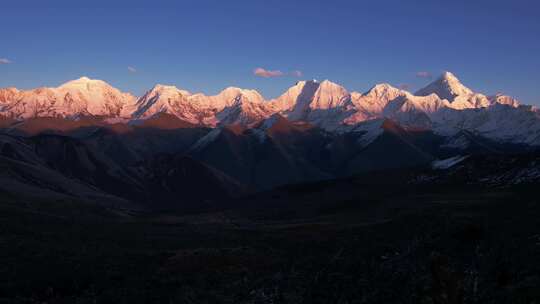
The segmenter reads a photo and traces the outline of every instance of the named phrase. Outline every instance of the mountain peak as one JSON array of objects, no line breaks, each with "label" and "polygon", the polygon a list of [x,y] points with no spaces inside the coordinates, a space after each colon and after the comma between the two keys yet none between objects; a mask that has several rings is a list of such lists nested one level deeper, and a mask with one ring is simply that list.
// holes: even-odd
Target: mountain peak
[{"label": "mountain peak", "polygon": [[102,80],[92,79],[86,76],[83,76],[79,78],[74,80],[69,81],[66,83],[84,83],[99,82],[103,82]]},{"label": "mountain peak", "polygon": [[156,84],[151,90],[147,92],[147,94],[149,93],[161,95],[173,95],[175,96],[179,94],[186,96],[188,96],[192,94],[190,92],[186,90],[182,90],[173,85],[170,85]]},{"label": "mountain peak", "polygon": [[228,86],[230,87],[227,87],[220,92],[223,93],[228,92],[233,93],[239,93],[243,91],[244,90],[238,87],[232,86]]},{"label": "mountain peak", "polygon": [[255,90],[247,89],[243,89],[238,87],[232,86],[230,86],[221,91],[218,95],[229,94],[234,94],[238,95],[242,94],[246,94],[259,93]]},{"label": "mountain peak", "polygon": [[300,87],[301,88],[307,85],[310,86],[316,85],[320,85],[319,81],[315,79],[311,79],[313,80],[303,80],[297,81],[293,87],[292,88],[296,87]]},{"label": "mountain peak", "polygon": [[458,81],[459,83],[459,79],[452,73],[448,71],[444,71],[442,75],[441,74],[441,78],[451,81]]},{"label": "mountain peak", "polygon": [[244,98],[251,102],[262,103],[264,99],[261,94],[257,91],[252,89],[244,89],[236,87],[227,87],[216,96],[223,98],[226,103],[230,103],[233,100],[241,100]]},{"label": "mountain peak", "polygon": [[362,95],[374,98],[378,98],[383,97],[390,96],[389,98],[393,99],[394,98],[401,95],[404,95],[406,92],[391,85],[387,83],[380,83],[382,84],[377,84]]},{"label": "mountain peak", "polygon": [[510,96],[505,95],[501,93],[496,93],[498,94],[488,97],[488,98],[492,105],[493,104],[499,104],[508,105],[514,107],[519,107],[520,103],[518,100]]},{"label": "mountain peak", "polygon": [[[326,79],[321,82],[319,83],[322,85],[334,85],[338,86],[338,84],[334,82],[333,82],[330,80]],[[313,82],[317,82],[316,80],[312,80]]]},{"label": "mountain peak", "polygon": [[160,90],[158,91],[165,90],[179,90],[176,86],[172,85],[170,85],[156,84],[153,88],[152,90]]},{"label": "mountain peak", "polygon": [[90,78],[85,76],[84,76],[77,79],[69,81],[59,86],[58,88],[63,89],[88,89],[91,87],[97,86],[104,87],[110,87],[110,85],[104,81]]},{"label": "mountain peak", "polygon": [[422,96],[427,96],[434,93],[442,99],[446,99],[451,102],[454,101],[457,96],[469,96],[474,94],[474,92],[462,84],[458,78],[451,72],[445,71],[439,78],[425,87],[416,92],[415,95]]},{"label": "mountain peak", "polygon": [[329,80],[325,80],[319,83],[319,90],[345,90],[345,88],[338,84]]},{"label": "mountain peak", "polygon": [[387,83],[379,83],[381,84],[377,84],[371,88],[368,92],[372,91],[376,91],[393,90],[398,90],[398,89]]},{"label": "mountain peak", "polygon": [[342,99],[350,97],[348,91],[342,86],[329,80],[323,80],[319,85],[315,94],[314,98],[320,99],[319,102],[324,102],[334,100],[335,102],[342,101]]}]

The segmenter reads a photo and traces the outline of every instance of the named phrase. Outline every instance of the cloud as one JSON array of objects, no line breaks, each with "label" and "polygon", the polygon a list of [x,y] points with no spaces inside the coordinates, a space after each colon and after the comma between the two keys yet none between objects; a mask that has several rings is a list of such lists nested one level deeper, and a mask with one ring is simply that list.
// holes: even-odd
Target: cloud
[{"label": "cloud", "polygon": [[132,67],[133,66],[128,66],[127,68],[129,72],[134,73],[138,72],[137,71],[136,68]]},{"label": "cloud", "polygon": [[12,63],[11,61],[5,58],[0,58],[0,64],[8,64]]},{"label": "cloud", "polygon": [[420,71],[416,73],[416,77],[421,78],[425,78],[429,79],[433,78],[433,76],[430,72],[424,71]]},{"label": "cloud", "polygon": [[290,73],[290,74],[295,77],[302,77],[303,75],[302,71],[298,70],[295,70]]},{"label": "cloud", "polygon": [[253,74],[257,76],[266,78],[277,77],[287,76],[288,75],[294,77],[301,77],[303,76],[303,72],[299,70],[294,70],[290,72],[285,73],[279,70],[268,70],[260,67],[253,70]]},{"label": "cloud", "polygon": [[259,68],[254,69],[253,74],[257,76],[267,78],[276,77],[280,77],[285,75],[284,73],[278,70],[268,70],[259,67]]}]

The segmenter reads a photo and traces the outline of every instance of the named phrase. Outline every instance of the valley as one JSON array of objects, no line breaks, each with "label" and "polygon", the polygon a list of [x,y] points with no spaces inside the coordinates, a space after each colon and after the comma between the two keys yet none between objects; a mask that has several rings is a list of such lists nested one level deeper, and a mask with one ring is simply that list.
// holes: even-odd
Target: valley
[{"label": "valley", "polygon": [[2,222],[0,300],[16,303],[168,302],[189,303],[286,303],[371,302],[416,303],[420,302],[527,303],[538,297],[540,240],[536,233],[539,223],[540,209],[535,199],[535,187],[490,188],[450,186],[417,189],[366,185],[360,180],[352,180],[289,186],[242,199],[217,209],[193,213],[153,213],[88,206],[77,202],[19,201],[4,197],[0,203]]}]

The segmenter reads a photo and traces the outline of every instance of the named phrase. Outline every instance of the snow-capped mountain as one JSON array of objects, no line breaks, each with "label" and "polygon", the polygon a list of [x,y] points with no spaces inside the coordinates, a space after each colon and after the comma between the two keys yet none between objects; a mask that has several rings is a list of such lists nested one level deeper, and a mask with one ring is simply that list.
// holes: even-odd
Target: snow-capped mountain
[{"label": "snow-capped mountain", "polygon": [[462,84],[456,76],[449,72],[444,72],[443,75],[432,83],[416,92],[415,95],[420,96],[427,96],[435,93],[439,98],[448,100],[450,103],[452,108],[459,109],[473,108],[486,107],[490,105],[491,103],[485,95],[476,93]]},{"label": "snow-capped mountain", "polygon": [[150,117],[158,113],[164,112],[178,117],[191,123],[196,124],[214,126],[221,122],[228,124],[241,123],[246,125],[254,122],[266,117],[269,113],[264,103],[264,98],[256,91],[252,90],[248,90],[232,87],[227,88],[215,96],[207,96],[201,93],[193,94],[185,90],[180,90],[174,86],[156,85],[153,89],[149,91],[138,100],[134,111],[132,117],[136,119],[142,119]]},{"label": "snow-capped mountain", "polygon": [[0,100],[1,108],[0,115],[19,119],[23,119],[37,117],[75,117],[81,115],[106,116],[112,117],[129,116],[129,107],[134,104],[135,97],[130,94],[122,92],[103,81],[99,80],[93,80],[83,76],[82,78],[68,82],[56,88],[39,88],[27,91],[20,91],[14,88],[0,89]]},{"label": "snow-capped mountain", "polygon": [[454,101],[456,97],[461,96],[467,96],[475,94],[471,90],[463,85],[452,73],[448,72],[444,72],[441,77],[425,87],[417,91],[415,95],[422,96],[426,96],[434,93],[442,99],[446,99],[450,101]]},{"label": "snow-capped mountain", "polygon": [[318,110],[326,110],[330,109],[341,108],[349,102],[351,97],[347,90],[341,86],[328,80],[321,81],[323,82],[311,81],[306,82],[304,81],[298,82],[294,87],[290,89],[283,95],[271,102],[277,105],[277,109],[281,112],[287,113],[288,117],[293,120],[302,120],[307,119],[312,112]]},{"label": "snow-capped mountain", "polygon": [[503,104],[508,105],[513,107],[517,107],[520,105],[519,101],[509,96],[504,95],[499,93],[493,96],[488,97],[489,100],[491,104]]},{"label": "snow-capped mountain", "polygon": [[105,82],[84,77],[66,83],[56,88],[39,88],[27,91],[21,91],[15,88],[0,89],[0,116],[21,119],[37,117],[58,117],[71,118],[83,115],[104,116],[111,118],[122,118],[120,122],[128,120],[145,120],[161,113],[171,114],[186,122],[196,125],[212,127],[239,125],[250,128],[277,113],[292,122],[305,122],[329,131],[369,133],[369,139],[381,133],[373,126],[381,125],[384,120],[391,119],[406,128],[428,130],[444,136],[453,136],[464,130],[497,140],[536,145],[540,145],[540,116],[534,108],[520,105],[519,101],[509,96],[500,94],[488,96],[475,92],[461,83],[457,77],[448,71],[437,79],[414,94],[385,84],[377,84],[365,93],[349,92],[343,87],[331,81],[299,81],[280,96],[271,100],[266,100],[257,91],[230,87],[213,96],[192,92],[168,85],[156,85],[138,99],[111,86]]},{"label": "snow-capped mountain", "polygon": [[355,92],[351,93],[351,100],[352,106],[349,110],[353,113],[347,117],[344,121],[345,124],[350,125],[355,125],[364,121],[383,117],[386,108],[390,102],[395,100],[399,97],[407,96],[408,92],[395,88],[388,84],[378,84],[364,94]]},{"label": "snow-capped mountain", "polygon": [[132,114],[132,118],[139,119],[149,118],[158,113],[165,113],[174,115],[182,119],[184,119],[190,122],[196,121],[192,116],[196,110],[190,110],[196,106],[192,104],[186,99],[192,94],[189,91],[181,90],[174,86],[164,85],[160,85],[158,84],[140,98],[138,100],[135,107],[135,110]]},{"label": "snow-capped mountain", "polygon": [[343,119],[347,116],[345,114],[352,105],[351,100],[351,95],[346,89],[339,85],[328,80],[320,82],[313,80],[311,81],[301,81],[291,88],[278,98],[269,102],[273,111],[282,115],[292,121],[304,121],[309,122],[326,129],[333,130],[343,123]]},{"label": "snow-capped mountain", "polygon": [[494,104],[484,109],[471,109],[459,110],[447,108],[432,115],[433,127],[435,133],[445,136],[453,136],[463,130],[477,134],[497,141],[521,144],[526,144],[536,146],[540,145],[540,114],[524,106],[514,107],[504,104]]}]

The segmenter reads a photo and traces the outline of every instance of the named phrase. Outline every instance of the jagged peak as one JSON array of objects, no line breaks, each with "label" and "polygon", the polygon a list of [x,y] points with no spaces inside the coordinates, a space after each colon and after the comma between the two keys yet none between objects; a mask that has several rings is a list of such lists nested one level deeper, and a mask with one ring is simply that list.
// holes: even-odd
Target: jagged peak
[{"label": "jagged peak", "polygon": [[326,79],[321,82],[320,83],[321,86],[337,86],[341,87],[342,86],[330,80]]},{"label": "jagged peak", "polygon": [[349,93],[346,88],[345,88],[339,84],[336,83],[329,80],[324,80],[318,85],[317,89],[316,94],[320,95],[321,94],[326,95],[330,94],[331,95],[341,95],[339,96],[349,95]]},{"label": "jagged peak", "polygon": [[324,81],[319,81],[316,79],[313,79],[309,80],[300,80],[296,82],[294,86],[316,85],[323,86],[336,86],[343,87],[337,83],[332,81],[328,79],[322,80]]},{"label": "jagged peak", "polygon": [[496,94],[492,96],[489,96],[488,99],[492,104],[500,104],[509,105],[515,107],[519,107],[520,105],[520,101],[512,97],[499,92],[499,93]]},{"label": "jagged peak", "polygon": [[320,81],[318,88],[319,91],[334,90],[338,90],[343,92],[347,92],[347,90],[342,86],[336,83],[329,80],[325,80],[321,82]]},{"label": "jagged peak", "polygon": [[362,95],[364,96],[379,97],[385,95],[404,95],[409,93],[405,91],[397,88],[387,83],[379,83],[381,84],[377,84]]},{"label": "jagged peak", "polygon": [[509,98],[516,99],[514,98],[513,97],[506,94],[502,92],[498,92],[495,94],[488,97],[491,98]]},{"label": "jagged peak", "polygon": [[441,76],[440,78],[452,81],[459,81],[459,80],[452,72],[448,71],[444,71]]},{"label": "jagged peak", "polygon": [[445,71],[441,76],[431,83],[426,86],[415,93],[415,95],[424,96],[429,95],[433,93],[437,94],[441,99],[446,99],[452,102],[458,96],[467,96],[472,95],[475,93],[467,87],[463,85],[459,79],[451,72]]},{"label": "jagged peak", "polygon": [[317,87],[318,88],[319,84],[318,82],[312,81],[300,80],[302,81],[297,81],[294,86],[289,87],[284,93],[277,98],[271,101],[276,101],[285,98],[285,99],[290,98],[296,98],[302,93],[305,88],[310,88],[314,93]]},{"label": "jagged peak", "polygon": [[291,89],[296,87],[300,87],[301,88],[307,85],[320,85],[320,82],[318,80],[314,79],[310,80],[301,80],[296,82],[294,86],[289,89]]},{"label": "jagged peak", "polygon": [[444,71],[438,80],[440,82],[445,82],[450,88],[457,89],[464,89],[470,91],[470,89],[466,88],[456,76],[452,73],[448,71]]},{"label": "jagged peak", "polygon": [[380,83],[375,85],[366,92],[365,95],[369,94],[369,92],[375,91],[392,90],[401,90],[397,88],[388,83]]},{"label": "jagged peak", "polygon": [[177,87],[173,85],[156,84],[151,90],[146,93],[149,94],[157,94],[161,95],[172,94],[180,94],[186,96],[192,95],[189,91],[180,89]]}]

